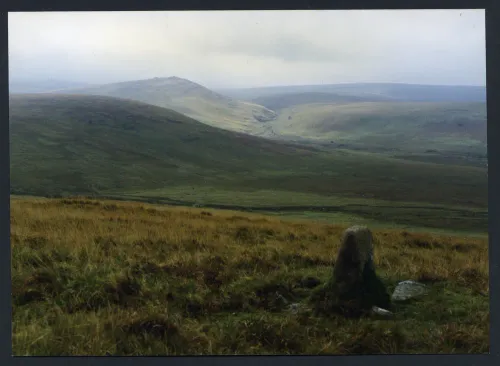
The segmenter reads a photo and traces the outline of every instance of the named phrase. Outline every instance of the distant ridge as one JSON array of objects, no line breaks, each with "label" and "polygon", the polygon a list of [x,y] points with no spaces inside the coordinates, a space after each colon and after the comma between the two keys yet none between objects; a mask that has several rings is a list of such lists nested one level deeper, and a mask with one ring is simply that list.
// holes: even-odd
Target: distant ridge
[{"label": "distant ridge", "polygon": [[280,140],[347,145],[370,150],[403,151],[417,151],[436,150],[457,153],[485,154],[486,148],[486,88],[478,86],[457,86],[380,83],[366,83],[311,85],[223,90],[213,91],[198,83],[176,76],[170,76],[59,90],[54,93],[84,95],[100,95],[138,101],[172,110],[214,127],[246,134]]},{"label": "distant ridge", "polygon": [[230,96],[236,98],[247,100],[284,94],[305,93],[334,93],[344,95],[349,95],[368,98],[373,97],[386,98],[395,101],[404,101],[409,102],[413,101],[426,102],[486,102],[486,87],[482,86],[467,86],[459,85],[455,86],[394,83],[347,83],[345,84],[330,84],[310,85],[288,86],[270,86],[272,87],[221,89],[216,91]]}]

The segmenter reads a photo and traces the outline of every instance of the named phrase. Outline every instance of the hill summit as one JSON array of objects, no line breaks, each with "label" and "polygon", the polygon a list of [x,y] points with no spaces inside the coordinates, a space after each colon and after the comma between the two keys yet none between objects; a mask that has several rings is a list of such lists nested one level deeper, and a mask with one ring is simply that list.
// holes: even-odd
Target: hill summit
[{"label": "hill summit", "polygon": [[147,79],[114,83],[81,88],[69,89],[58,91],[63,94],[76,94],[108,96],[134,100],[173,110],[212,126],[229,130],[254,134],[264,134],[268,128],[264,123],[275,119],[277,115],[274,111],[260,105],[249,102],[239,101],[217,93],[195,82],[175,76],[162,78],[158,77]]},{"label": "hill summit", "polygon": [[175,76],[168,77],[157,77],[135,81],[128,81],[111,84],[107,84],[121,90],[121,91],[130,90],[130,92],[136,88],[144,87],[153,88],[153,91],[160,92],[162,88],[168,89],[169,97],[180,97],[197,95],[214,100],[232,100],[232,98],[226,97],[211,90],[199,84],[189,80]]}]

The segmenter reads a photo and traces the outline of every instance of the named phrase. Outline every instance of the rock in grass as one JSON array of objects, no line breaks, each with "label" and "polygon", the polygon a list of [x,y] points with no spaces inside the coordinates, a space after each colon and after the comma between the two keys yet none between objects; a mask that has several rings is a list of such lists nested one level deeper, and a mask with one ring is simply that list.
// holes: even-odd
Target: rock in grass
[{"label": "rock in grass", "polygon": [[332,276],[328,282],[312,293],[310,300],[314,305],[316,313],[328,314],[333,313],[340,313],[346,316],[360,316],[371,312],[374,305],[386,309],[390,308],[391,302],[385,286],[376,275],[373,260],[373,235],[368,228],[361,226],[353,226],[345,231],[335,264]]},{"label": "rock in grass", "polygon": [[399,283],[395,289],[392,295],[391,300],[396,302],[397,301],[405,301],[419,297],[426,294],[428,291],[428,287],[425,285],[411,280],[407,280]]},{"label": "rock in grass", "polygon": [[385,309],[380,308],[376,306],[373,306],[371,310],[371,312],[375,315],[377,315],[384,318],[389,318],[393,316],[393,314],[392,312]]}]

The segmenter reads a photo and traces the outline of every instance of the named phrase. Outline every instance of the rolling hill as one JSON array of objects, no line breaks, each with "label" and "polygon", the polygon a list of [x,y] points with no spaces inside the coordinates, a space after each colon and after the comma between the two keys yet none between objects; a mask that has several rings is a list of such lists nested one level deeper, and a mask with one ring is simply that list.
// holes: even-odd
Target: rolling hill
[{"label": "rolling hill", "polygon": [[379,102],[390,101],[390,98],[373,96],[371,97],[351,95],[347,95],[323,92],[300,92],[296,93],[280,94],[254,98],[253,101],[277,112],[285,108],[303,104],[317,103],[328,104],[343,104],[350,103],[373,102]]},{"label": "rolling hill", "polygon": [[330,141],[351,144],[367,148],[386,147],[390,149],[409,151],[422,151],[431,150],[453,152],[486,154],[486,139],[487,135],[486,104],[478,102],[460,103],[442,102],[438,103],[406,102],[359,102],[357,103],[312,103],[295,105],[281,109],[277,120],[272,123],[273,130],[278,135],[291,138],[306,138],[318,141]]},{"label": "rolling hill", "polygon": [[446,155],[445,160],[453,160],[453,154],[466,158],[469,154],[478,155],[484,160],[486,152],[486,88],[477,86],[455,86],[392,84],[366,84],[355,84],[310,85],[220,90],[228,95],[254,102],[276,111],[279,116],[269,124],[275,137],[283,139],[324,143],[333,141],[345,146],[373,151],[398,151],[408,153],[438,152]]},{"label": "rolling hill", "polygon": [[44,187],[50,191],[64,190],[78,192],[89,192],[121,187],[160,187],[168,183],[178,183],[184,179],[208,180],[218,172],[238,172],[247,171],[244,162],[252,162],[253,166],[269,168],[280,161],[281,155],[301,156],[296,148],[243,134],[217,129],[170,110],[138,102],[110,97],[50,94],[23,94],[10,96],[10,118],[12,177],[13,189],[34,190]]},{"label": "rolling hill", "polygon": [[73,95],[36,94],[32,95],[10,95],[11,192],[16,194],[53,195],[68,194],[131,195],[161,198],[205,190],[207,197],[216,197],[218,191],[234,197],[265,190],[272,192],[275,206],[294,203],[297,194],[316,195],[316,199],[333,202],[338,197],[408,202],[485,207],[487,200],[486,169],[481,168],[421,163],[389,158],[374,154],[341,150],[327,152],[311,147],[269,140],[211,127],[173,111],[143,103],[110,97]]},{"label": "rolling hill", "polygon": [[139,101],[161,107],[169,108],[210,125],[234,131],[249,133],[257,135],[265,133],[267,129],[266,123],[277,117],[273,111],[254,103],[235,100],[212,91],[196,83],[177,77],[169,77],[116,83],[80,88],[61,90],[60,93],[67,94],[99,95],[123,98]]}]

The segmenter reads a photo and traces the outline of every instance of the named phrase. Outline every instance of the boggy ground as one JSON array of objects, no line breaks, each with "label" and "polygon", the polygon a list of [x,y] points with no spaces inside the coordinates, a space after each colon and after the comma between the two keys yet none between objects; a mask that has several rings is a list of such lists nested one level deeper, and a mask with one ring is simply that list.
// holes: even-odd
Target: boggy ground
[{"label": "boggy ground", "polygon": [[135,203],[90,200],[85,198],[57,199],[16,198],[11,200],[12,290],[13,296],[13,351],[16,355],[158,355],[255,354],[366,354],[389,353],[483,353],[489,350],[488,258],[487,239],[417,234],[394,230],[375,230],[375,262],[378,273],[391,291],[399,280],[412,279],[427,283],[431,288],[430,294],[418,301],[397,306],[395,318],[388,320],[314,316],[306,307],[299,313],[290,312],[282,299],[304,304],[313,287],[328,280],[344,227],[305,221],[285,221],[260,215],[224,211],[166,207]]}]

